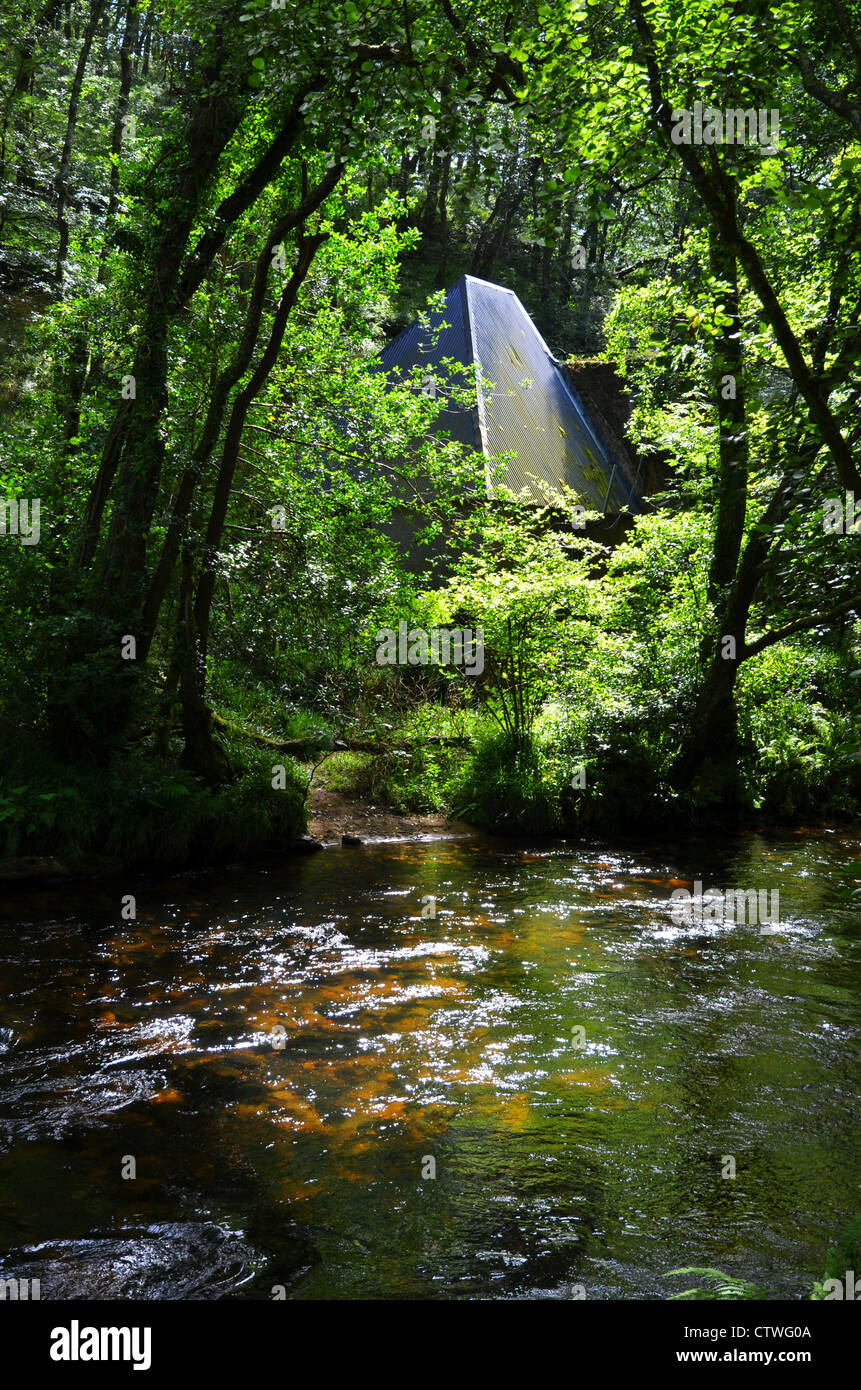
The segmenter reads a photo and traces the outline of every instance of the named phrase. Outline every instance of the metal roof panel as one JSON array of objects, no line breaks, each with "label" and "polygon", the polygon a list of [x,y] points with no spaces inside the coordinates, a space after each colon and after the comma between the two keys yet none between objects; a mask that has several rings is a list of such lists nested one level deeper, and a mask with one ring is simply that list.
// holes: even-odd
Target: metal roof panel
[{"label": "metal roof panel", "polygon": [[630,487],[624,471],[514,292],[466,274],[447,292],[445,314],[431,317],[430,332],[417,321],[406,329],[381,353],[381,366],[391,375],[401,374],[421,362],[431,368],[445,358],[456,359],[491,384],[481,386],[477,411],[445,410],[438,426],[488,456],[512,452],[504,473],[506,484],[517,493],[525,488],[532,499],[546,504],[552,491],[564,485],[574,490],[587,508],[603,511],[639,510],[639,499]]}]

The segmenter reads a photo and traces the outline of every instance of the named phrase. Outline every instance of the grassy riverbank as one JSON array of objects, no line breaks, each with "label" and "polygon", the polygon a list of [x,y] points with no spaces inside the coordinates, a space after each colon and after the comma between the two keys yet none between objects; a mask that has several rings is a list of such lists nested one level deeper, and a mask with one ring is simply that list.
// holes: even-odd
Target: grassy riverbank
[{"label": "grassy riverbank", "polygon": [[367,803],[402,816],[456,818],[493,833],[537,836],[624,833],[648,825],[653,831],[699,829],[714,825],[858,820],[861,811],[861,762],[847,734],[847,716],[810,708],[793,728],[784,703],[779,710],[758,705],[743,714],[737,803],[732,807],[712,796],[706,779],[681,796],[668,785],[668,733],[655,714],[639,719],[594,708],[574,716],[553,706],[540,715],[529,738],[518,742],[480,715],[430,704],[416,705],[396,728],[378,722],[361,737],[338,736],[305,710],[241,731],[237,720],[254,718],[248,708],[220,716],[218,734],[227,769],[222,785],[211,787],[181,765],[179,743],[159,755],[150,739],[113,753],[96,766],[51,754],[35,739],[7,739],[0,776],[0,861],[47,855],[72,866],[178,865],[284,852],[307,832],[310,788],[327,789],[345,803]]}]

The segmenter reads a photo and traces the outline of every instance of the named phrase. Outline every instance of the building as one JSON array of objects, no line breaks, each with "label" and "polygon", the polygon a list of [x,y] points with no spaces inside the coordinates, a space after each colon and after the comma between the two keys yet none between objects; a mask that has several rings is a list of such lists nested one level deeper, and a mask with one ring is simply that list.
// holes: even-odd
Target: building
[{"label": "building", "polygon": [[444,314],[432,316],[428,326],[416,321],[401,332],[380,354],[381,367],[394,379],[421,365],[425,390],[436,392],[435,369],[447,358],[463,364],[465,382],[472,373],[477,385],[476,409],[443,408],[436,427],[487,458],[487,486],[491,496],[497,487],[490,465],[496,455],[511,453],[503,474],[506,485],[536,506],[552,505],[556,491],[568,487],[587,511],[600,513],[608,521],[641,511],[640,466],[622,432],[629,408],[610,364],[590,364],[583,368],[569,368],[555,359],[514,291],[466,274],[447,292]]}]

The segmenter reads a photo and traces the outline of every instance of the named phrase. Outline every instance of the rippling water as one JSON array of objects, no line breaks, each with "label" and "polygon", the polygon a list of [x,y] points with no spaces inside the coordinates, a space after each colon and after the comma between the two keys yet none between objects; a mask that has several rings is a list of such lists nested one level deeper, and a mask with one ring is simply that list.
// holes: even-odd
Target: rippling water
[{"label": "rippling water", "polygon": [[[678,1265],[712,1265],[757,1281],[784,1298],[803,1297],[822,1272],[827,1246],[861,1205],[858,1093],[861,1009],[861,848],[856,837],[825,831],[621,850],[460,840],[380,845],[321,853],[273,872],[227,871],[160,884],[37,893],[0,906],[0,1261],[3,1277],[40,1277],[42,1298],[269,1298],[282,1289],[287,1298],[568,1298],[579,1284],[587,1299],[664,1298],[687,1284],[664,1275]],[[779,889],[782,926],[771,936],[748,924],[675,925],[666,908],[671,889],[699,878],[709,886]],[[138,919],[121,921],[120,894],[135,891]],[[735,1180],[720,1176],[727,1155],[736,1158]]]}]

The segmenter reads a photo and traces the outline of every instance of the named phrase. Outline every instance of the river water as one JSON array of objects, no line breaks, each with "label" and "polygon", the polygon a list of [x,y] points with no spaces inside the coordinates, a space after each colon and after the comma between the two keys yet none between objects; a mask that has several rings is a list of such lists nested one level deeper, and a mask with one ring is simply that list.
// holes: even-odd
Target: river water
[{"label": "river water", "polygon": [[[40,1278],[42,1298],[537,1299],[665,1298],[698,1281],[666,1275],[678,1266],[709,1265],[764,1285],[781,1299],[803,1298],[823,1271],[826,1250],[861,1204],[859,1085],[861,1042],[861,843],[844,830],[801,832],[656,846],[540,845],[472,839],[380,844],[318,853],[263,872],[236,867],[159,882],[56,889],[10,898],[0,906],[0,1261],[3,1277]],[[678,925],[667,912],[670,892],[698,878],[709,886],[778,889],[781,925],[774,933],[730,922]],[[122,920],[120,895],[135,893],[137,919]]]}]

